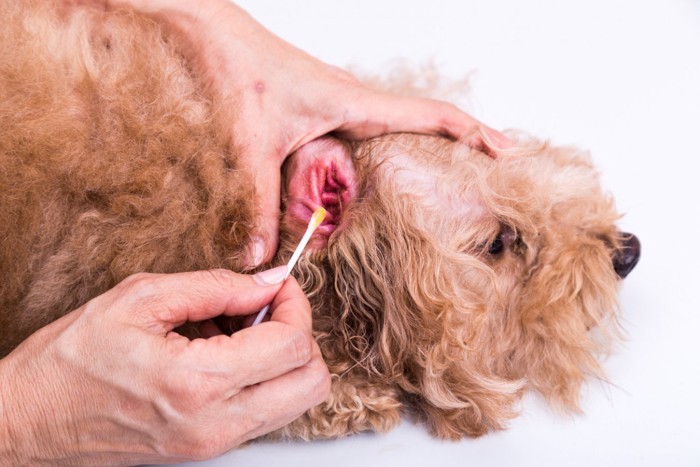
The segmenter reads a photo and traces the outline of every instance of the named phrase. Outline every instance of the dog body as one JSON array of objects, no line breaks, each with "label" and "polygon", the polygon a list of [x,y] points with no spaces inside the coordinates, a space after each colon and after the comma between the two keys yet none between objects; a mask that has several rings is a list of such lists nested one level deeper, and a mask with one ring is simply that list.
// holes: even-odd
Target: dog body
[{"label": "dog body", "polygon": [[[575,410],[581,384],[588,375],[601,376],[596,355],[607,350],[617,331],[616,293],[620,277],[628,273],[639,254],[639,246],[616,230],[614,202],[603,192],[588,156],[570,148],[554,148],[535,141],[523,141],[520,155],[489,156],[444,138],[403,134],[351,144],[324,137],[295,152],[285,167],[281,248],[273,263],[284,263],[298,241],[315,206],[324,205],[331,214],[295,272],[313,307],[315,335],[334,378],[331,398],[275,434],[302,438],[335,437],[366,430],[387,430],[397,423],[404,408],[425,422],[434,435],[449,438],[478,435],[503,427],[526,388],[535,389],[558,406]],[[4,28],[0,33],[0,179],[0,355],[5,355],[33,332],[138,272],[170,272],[216,268],[243,270],[252,228],[252,174],[237,169],[236,143],[220,135],[216,107],[171,41],[154,22],[131,13],[81,9],[59,10],[43,1],[5,2],[1,5]]]}]

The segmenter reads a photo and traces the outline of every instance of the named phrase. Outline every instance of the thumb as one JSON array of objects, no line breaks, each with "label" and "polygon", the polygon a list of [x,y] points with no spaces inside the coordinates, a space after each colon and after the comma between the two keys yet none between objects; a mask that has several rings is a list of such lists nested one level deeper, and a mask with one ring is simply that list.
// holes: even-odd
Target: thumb
[{"label": "thumb", "polygon": [[254,186],[254,229],[248,249],[247,266],[253,268],[271,260],[277,249],[279,238],[279,224],[281,196],[281,161],[279,156],[274,154],[274,150],[266,150],[263,145],[263,150],[253,150],[249,148],[239,155],[238,163],[240,168],[249,172]]},{"label": "thumb", "polygon": [[273,300],[282,285],[287,269],[285,265],[253,275],[238,274],[227,270],[216,270],[200,271],[163,275],[154,275],[148,274],[133,276],[124,281],[126,290],[122,290],[120,295],[132,303],[125,310],[133,310],[133,315],[129,317],[129,321],[157,334],[163,334],[186,322],[194,322],[203,321],[223,314],[229,316],[250,314],[258,311]]}]

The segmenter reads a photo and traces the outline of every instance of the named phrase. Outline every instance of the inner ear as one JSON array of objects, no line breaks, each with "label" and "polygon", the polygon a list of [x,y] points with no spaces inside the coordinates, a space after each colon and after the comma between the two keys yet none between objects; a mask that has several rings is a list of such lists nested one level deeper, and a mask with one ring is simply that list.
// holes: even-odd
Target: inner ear
[{"label": "inner ear", "polygon": [[320,198],[323,206],[330,215],[331,221],[337,223],[349,196],[347,195],[349,188],[344,177],[339,176],[337,169],[327,171],[325,179],[321,182],[323,186],[321,190]]}]

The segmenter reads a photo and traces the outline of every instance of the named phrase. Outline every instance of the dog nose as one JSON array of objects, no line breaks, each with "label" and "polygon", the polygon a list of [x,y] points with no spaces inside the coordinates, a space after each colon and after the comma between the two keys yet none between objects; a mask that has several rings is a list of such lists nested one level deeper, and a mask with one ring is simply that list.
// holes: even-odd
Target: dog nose
[{"label": "dog nose", "polygon": [[620,278],[624,279],[635,267],[639,259],[641,252],[641,245],[639,239],[633,234],[624,232],[620,232],[619,238],[621,247],[616,252],[613,257],[613,261],[614,269]]}]

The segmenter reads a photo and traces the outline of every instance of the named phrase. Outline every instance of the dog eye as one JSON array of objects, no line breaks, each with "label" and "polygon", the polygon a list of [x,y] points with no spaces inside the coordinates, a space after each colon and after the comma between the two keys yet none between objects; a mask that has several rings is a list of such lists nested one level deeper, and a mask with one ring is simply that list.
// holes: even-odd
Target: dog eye
[{"label": "dog eye", "polygon": [[490,255],[495,256],[500,254],[505,250],[505,245],[503,239],[503,234],[499,234],[491,244],[489,247],[488,252]]},{"label": "dog eye", "polygon": [[494,257],[497,257],[503,254],[507,250],[511,250],[519,254],[523,250],[524,246],[517,232],[513,227],[506,225],[502,225],[499,233],[492,241],[488,247],[488,254]]}]

